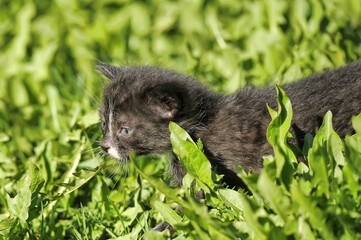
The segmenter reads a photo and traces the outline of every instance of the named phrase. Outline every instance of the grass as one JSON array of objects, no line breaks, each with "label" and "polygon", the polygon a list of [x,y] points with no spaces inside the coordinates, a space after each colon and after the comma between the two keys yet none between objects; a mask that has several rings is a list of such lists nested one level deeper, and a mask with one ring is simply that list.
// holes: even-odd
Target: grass
[{"label": "grass", "polygon": [[[287,83],[323,69],[339,66],[359,59],[361,52],[361,6],[357,0],[339,1],[274,0],[270,1],[176,1],[160,0],[138,1],[116,0],[96,1],[78,0],[56,1],[17,1],[3,0],[0,4],[0,233],[0,239],[141,239],[167,239],[169,233],[151,232],[151,228],[166,219],[174,225],[178,239],[248,239],[356,239],[360,238],[360,136],[360,117],[353,120],[356,135],[340,140],[332,130],[330,113],[325,116],[323,129],[314,139],[308,154],[309,168],[286,158],[288,169],[278,164],[283,157],[277,149],[290,150],[276,138],[273,143],[276,156],[265,158],[265,170],[258,176],[245,174],[240,168],[240,174],[253,193],[253,197],[220,186],[218,177],[209,169],[204,177],[189,169],[183,190],[170,188],[167,172],[167,155],[161,158],[137,157],[127,165],[119,166],[110,159],[101,158],[98,147],[101,136],[97,111],[104,82],[94,70],[97,60],[120,65],[129,64],[156,65],[195,75],[218,92],[230,93],[248,85],[261,86]],[[193,178],[207,194],[205,202],[196,201],[191,185]],[[289,130],[284,125],[273,127],[268,134],[273,137],[279,132],[285,133]],[[173,212],[178,202],[184,206],[184,212]],[[202,155],[197,146],[188,144],[189,151],[195,151]],[[205,161],[202,156],[193,161]]]}]

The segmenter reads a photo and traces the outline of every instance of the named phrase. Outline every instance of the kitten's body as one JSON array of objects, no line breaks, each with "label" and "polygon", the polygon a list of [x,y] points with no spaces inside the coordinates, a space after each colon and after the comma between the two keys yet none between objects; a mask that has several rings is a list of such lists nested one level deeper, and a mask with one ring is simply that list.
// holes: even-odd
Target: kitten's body
[{"label": "kitten's body", "polygon": [[[272,150],[266,139],[266,129],[271,119],[267,109],[267,103],[272,109],[277,109],[276,92],[274,87],[247,89],[226,96],[214,93],[194,79],[189,76],[158,68],[150,67],[127,67],[119,68],[104,64],[100,64],[96,69],[113,81],[104,89],[103,104],[100,112],[104,137],[101,144],[103,150],[117,160],[123,160],[127,158],[129,151],[134,151],[138,154],[160,153],[171,150],[168,127],[169,121],[174,121],[186,130],[195,139],[201,138],[204,145],[205,153],[220,174],[225,174],[224,180],[232,186],[242,186],[241,180],[237,178],[235,167],[240,164],[246,171],[252,170],[259,173],[263,166],[262,156],[272,154]],[[282,87],[291,100],[293,109],[293,116],[291,132],[295,138],[293,143],[302,148],[304,134],[309,133],[314,134],[319,127],[326,112],[330,109],[334,115],[333,122],[335,131],[342,137],[353,132],[351,125],[351,117],[361,112],[361,63],[355,63],[345,67],[315,75]],[[185,173],[183,168],[178,160],[174,159],[171,169],[179,187]]]}]

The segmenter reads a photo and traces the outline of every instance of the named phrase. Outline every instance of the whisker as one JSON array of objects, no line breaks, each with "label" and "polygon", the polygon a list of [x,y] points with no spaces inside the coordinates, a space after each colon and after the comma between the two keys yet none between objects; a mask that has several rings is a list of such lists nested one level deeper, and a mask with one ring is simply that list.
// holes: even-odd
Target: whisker
[{"label": "whisker", "polygon": [[[111,174],[107,176],[108,178],[112,179],[115,175],[118,170],[119,170],[120,166],[116,163],[113,164],[113,165],[108,167],[109,170],[110,168],[111,167],[112,167],[110,171],[111,171]],[[117,167],[114,167],[115,166]]]},{"label": "whisker", "polygon": [[100,150],[98,153],[94,154],[92,158],[91,158],[88,160],[94,161],[95,164],[91,167],[85,167],[82,169],[87,170],[92,170],[100,165],[104,159],[103,159],[101,154],[103,153]]},{"label": "whisker", "polygon": [[84,154],[91,151],[100,150],[100,145],[99,147],[93,148],[85,151],[80,154]]},{"label": "whisker", "polygon": [[111,190],[112,192],[114,190],[116,186],[120,179],[119,177],[114,184]]},{"label": "whisker", "polygon": [[125,170],[123,173],[123,182],[125,182],[127,177],[128,175],[129,177],[129,170],[130,172],[129,167],[128,163],[129,165],[128,161],[123,161],[125,162],[124,166]]},{"label": "whisker", "polygon": [[116,164],[117,165],[116,169],[113,170],[112,177],[113,178],[117,172],[121,169],[122,165],[121,163],[117,161]]},{"label": "whisker", "polygon": [[[86,86],[88,91],[90,91],[90,93],[91,93],[93,97],[92,97],[99,105],[101,102],[100,100],[95,93],[88,87],[81,77],[77,74],[78,79],[82,82],[84,86]],[[85,91],[84,87],[83,90]]]},{"label": "whisker", "polygon": [[80,85],[80,86],[89,98],[89,99],[94,106],[98,106],[97,107],[101,105],[98,101],[97,103],[97,100],[93,98],[90,94],[84,87]]},{"label": "whisker", "polygon": [[99,102],[95,99],[90,94],[84,87],[80,85],[80,86],[86,94],[88,97],[90,101],[94,106],[98,107],[102,104]]},{"label": "whisker", "polygon": [[[115,172],[114,167],[116,164],[114,164],[112,165],[113,169],[112,167],[113,172],[112,170],[111,172],[107,177],[111,179],[112,179],[115,174]],[[110,169],[110,166],[108,166],[107,169]],[[117,167],[115,167],[115,168],[119,168]]]}]

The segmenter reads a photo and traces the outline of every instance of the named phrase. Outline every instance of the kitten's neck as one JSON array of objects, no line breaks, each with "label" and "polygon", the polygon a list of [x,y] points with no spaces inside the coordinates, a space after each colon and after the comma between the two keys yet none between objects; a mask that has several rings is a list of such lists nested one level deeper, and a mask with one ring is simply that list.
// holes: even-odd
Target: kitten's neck
[{"label": "kitten's neck", "polygon": [[178,123],[181,127],[185,129],[188,133],[194,136],[198,133],[204,131],[210,123],[211,123],[221,107],[221,102],[225,96],[208,91],[203,91],[199,94],[193,99],[193,105],[191,110],[186,115],[182,117]]}]

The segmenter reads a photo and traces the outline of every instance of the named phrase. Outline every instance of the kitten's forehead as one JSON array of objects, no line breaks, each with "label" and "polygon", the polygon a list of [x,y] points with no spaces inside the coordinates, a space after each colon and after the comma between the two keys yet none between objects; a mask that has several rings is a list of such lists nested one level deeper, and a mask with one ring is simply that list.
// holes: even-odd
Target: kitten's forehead
[{"label": "kitten's forehead", "polygon": [[111,98],[107,98],[105,97],[104,96],[102,105],[99,111],[100,117],[101,115],[102,120],[110,121],[110,117],[112,119],[111,120],[118,123],[122,123],[129,122],[132,117],[134,111],[130,103],[129,105],[126,101],[120,102],[115,99]]},{"label": "kitten's forehead", "polygon": [[128,95],[127,92],[128,88],[122,85],[120,81],[112,81],[104,88],[103,95],[103,104],[109,105],[107,106],[110,107],[115,105],[115,104],[123,102]]},{"label": "kitten's forehead", "polygon": [[179,82],[180,80],[185,83],[189,80],[187,76],[184,76],[169,70],[161,69],[156,67],[142,66],[125,66],[127,67],[117,68],[116,74],[104,89],[103,94],[102,109],[100,113],[109,115],[109,112],[115,110],[123,112],[128,111],[132,114],[133,117],[144,118],[144,114],[148,113],[147,118],[152,118],[153,116],[149,115],[150,109],[144,108],[144,104],[147,104],[147,94],[151,92],[155,87],[168,85],[173,87],[183,88]]},{"label": "kitten's forehead", "polygon": [[156,67],[148,66],[126,66],[118,69],[117,74],[106,88],[105,91],[122,92],[138,92],[147,88],[171,81],[178,78],[181,78],[181,75],[173,71],[168,70]]},{"label": "kitten's forehead", "polygon": [[127,93],[123,87],[123,89],[116,83],[118,82],[112,82],[106,86],[103,92],[103,96],[102,103],[100,110],[100,115],[109,115],[111,111],[112,112],[113,116],[117,115],[121,115],[119,114],[124,111],[124,106],[126,106],[126,99],[129,98],[129,92]]}]

